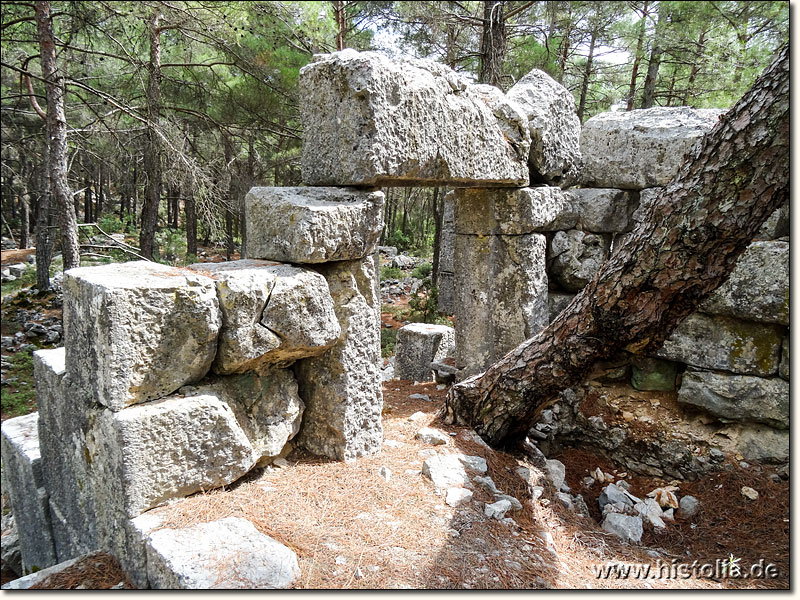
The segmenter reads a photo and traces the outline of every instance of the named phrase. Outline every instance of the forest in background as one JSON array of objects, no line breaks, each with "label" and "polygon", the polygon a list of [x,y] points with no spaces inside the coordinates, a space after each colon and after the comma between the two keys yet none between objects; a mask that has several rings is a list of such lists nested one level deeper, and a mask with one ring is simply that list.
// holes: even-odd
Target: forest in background
[{"label": "forest in background", "polygon": [[[119,2],[10,2],[2,4],[2,93],[2,229],[22,247],[37,246],[38,288],[46,288],[50,256],[62,251],[64,265],[75,266],[76,254],[92,255],[98,231],[125,234],[128,245],[119,258],[141,256],[172,264],[196,262],[200,247],[216,246],[230,259],[243,244],[243,198],[252,185],[299,185],[300,138],[298,72],[315,55],[347,47],[433,58],[478,81],[507,89],[533,68],[542,69],[571,90],[582,122],[599,112],[661,106],[730,107],[748,88],[789,34],[789,2],[567,2],[563,1],[401,2],[213,2],[155,1]],[[386,228],[381,242],[435,259],[444,189],[387,188]]]}]

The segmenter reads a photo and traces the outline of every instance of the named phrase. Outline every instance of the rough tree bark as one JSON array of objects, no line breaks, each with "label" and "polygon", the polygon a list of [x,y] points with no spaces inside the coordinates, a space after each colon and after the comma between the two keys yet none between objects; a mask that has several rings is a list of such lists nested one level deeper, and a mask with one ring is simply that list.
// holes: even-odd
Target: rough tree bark
[{"label": "rough tree bark", "polygon": [[143,256],[149,259],[153,258],[155,234],[157,227],[162,180],[161,145],[157,130],[160,120],[161,70],[161,55],[160,38],[162,29],[160,25],[162,16],[159,9],[154,9],[148,27],[150,47],[150,59],[148,65],[147,104],[148,119],[147,132],[147,150],[144,155],[144,166],[147,178],[141,214],[140,249]]},{"label": "rough tree bark", "polygon": [[639,23],[639,29],[637,41],[637,45],[633,64],[626,107],[626,111],[633,111],[638,73],[642,57],[643,44],[646,31],[646,22],[648,14],[648,1],[645,0],[642,10],[642,16]]},{"label": "rough tree bark", "polygon": [[648,68],[644,84],[643,91],[642,100],[640,108],[645,109],[650,108],[654,105],[655,97],[655,91],[663,50],[661,46],[661,40],[666,22],[667,15],[663,14],[663,10],[660,6],[656,15],[657,20],[648,64]]},{"label": "rough tree bark", "polygon": [[789,197],[789,54],[787,45],[754,85],[689,154],[680,171],[649,210],[645,220],[558,317],[535,337],[527,340],[486,371],[451,388],[444,410],[446,419],[471,425],[492,446],[511,445],[522,440],[539,413],[563,390],[581,382],[596,362],[621,351],[649,352],[658,348],[675,327],[728,278],[737,260],[767,217]]},{"label": "rough tree bark", "polygon": [[506,35],[504,9],[504,1],[492,0],[485,0],[483,4],[483,22],[481,44],[481,65],[479,77],[480,83],[489,84],[502,89],[502,69],[506,45]]},{"label": "rough tree bark", "polygon": [[79,266],[80,262],[77,222],[72,195],[67,180],[67,126],[64,105],[64,97],[63,76],[57,67],[55,41],[50,1],[36,1],[35,6],[35,17],[37,25],[40,47],[40,58],[46,90],[47,105],[46,126],[48,161],[48,176],[50,180],[50,189],[57,212],[61,233],[61,248],[65,270]]}]

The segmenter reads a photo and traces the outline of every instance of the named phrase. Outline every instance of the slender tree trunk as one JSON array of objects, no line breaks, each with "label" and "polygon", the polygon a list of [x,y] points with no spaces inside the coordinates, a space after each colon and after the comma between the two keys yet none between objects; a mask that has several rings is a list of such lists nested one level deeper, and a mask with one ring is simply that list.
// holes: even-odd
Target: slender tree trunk
[{"label": "slender tree trunk", "polygon": [[48,175],[48,153],[44,152],[40,188],[40,194],[37,204],[36,235],[36,262],[37,288],[40,292],[50,290],[49,270],[51,259],[51,252],[49,222],[50,194],[50,183]]},{"label": "slender tree trunk", "polygon": [[504,10],[504,0],[483,0],[483,23],[481,43],[481,65],[479,77],[480,82],[502,88],[503,63],[506,45],[506,36]]},{"label": "slender tree trunk", "polygon": [[657,14],[657,21],[649,60],[647,73],[644,84],[642,100],[640,108],[644,109],[651,108],[654,104],[654,99],[655,91],[662,54],[661,39],[664,28],[666,16],[660,10]]},{"label": "slender tree trunk", "polygon": [[21,219],[20,235],[19,248],[28,248],[29,244],[30,211],[29,202],[29,195],[25,192],[19,196]]},{"label": "slender tree trunk", "polygon": [[102,164],[98,165],[97,176],[98,187],[96,197],[96,203],[94,211],[95,221],[101,217],[104,203],[104,174]]},{"label": "slender tree trunk", "polygon": [[449,420],[470,424],[491,445],[513,444],[522,441],[541,410],[563,390],[581,382],[596,362],[621,351],[650,353],[729,276],[737,260],[767,217],[789,197],[789,50],[787,44],[753,87],[687,155],[687,160],[625,244],[618,249],[562,313],[538,335],[524,342],[485,372],[452,387],[446,401],[445,415]]},{"label": "slender tree trunk", "polygon": [[138,166],[134,160],[133,177],[132,186],[133,190],[132,199],[133,204],[132,209],[132,222],[135,226],[137,222],[138,206]]},{"label": "slender tree trunk", "polygon": [[189,193],[186,198],[184,203],[186,230],[187,250],[187,254],[197,257],[197,217],[194,197],[192,193]]},{"label": "slender tree trunk", "polygon": [[79,266],[80,259],[76,217],[74,207],[73,197],[67,181],[67,127],[64,104],[63,74],[57,69],[55,43],[50,1],[36,1],[35,6],[35,16],[37,24],[40,46],[42,71],[46,82],[47,111],[46,130],[47,134],[48,174],[50,181],[50,188],[57,212],[61,233],[61,246],[64,266],[65,270]]},{"label": "slender tree trunk", "polygon": [[698,73],[703,62],[703,58],[705,45],[705,37],[707,33],[707,30],[703,30],[700,35],[697,44],[698,48],[697,55],[693,63],[686,89],[683,96],[682,101],[682,105],[688,105],[689,97]]},{"label": "slender tree trunk", "polygon": [[433,191],[432,205],[434,220],[434,229],[433,252],[431,280],[437,286],[440,257],[441,234],[443,205],[443,195],[440,188],[436,187]]},{"label": "slender tree trunk", "polygon": [[646,0],[643,7],[642,16],[640,20],[636,51],[633,64],[626,109],[628,111],[633,110],[635,97],[638,73],[642,57],[643,44],[646,31],[646,23],[648,12],[648,1]]},{"label": "slender tree trunk", "polygon": [[343,0],[333,0],[331,3],[337,30],[336,35],[336,50],[344,50],[347,46],[346,33],[347,35],[347,21],[345,8],[346,4]]},{"label": "slender tree trunk", "polygon": [[85,186],[84,195],[84,223],[88,223],[92,222],[92,209],[93,205],[92,188],[92,180],[88,177],[84,179]]},{"label": "slender tree trunk", "polygon": [[595,47],[597,36],[597,29],[596,27],[592,29],[590,41],[589,50],[585,67],[581,90],[579,105],[577,115],[582,124],[583,123],[590,77],[592,73],[592,66]]},{"label": "slender tree trunk", "polygon": [[147,105],[148,122],[147,131],[147,149],[144,156],[144,165],[147,179],[141,215],[140,247],[142,256],[152,260],[154,252],[155,233],[157,228],[162,181],[161,144],[157,131],[160,124],[161,66],[160,30],[161,14],[157,7],[152,13],[148,26],[150,49],[150,56],[148,66]]},{"label": "slender tree trunk", "polygon": [[235,200],[234,196],[235,184],[232,170],[233,154],[233,150],[230,138],[227,133],[223,132],[222,134],[224,157],[228,179],[227,186],[227,197],[225,203],[225,220],[226,242],[226,258],[230,261],[234,249],[233,232],[233,216],[231,207],[235,206]]}]

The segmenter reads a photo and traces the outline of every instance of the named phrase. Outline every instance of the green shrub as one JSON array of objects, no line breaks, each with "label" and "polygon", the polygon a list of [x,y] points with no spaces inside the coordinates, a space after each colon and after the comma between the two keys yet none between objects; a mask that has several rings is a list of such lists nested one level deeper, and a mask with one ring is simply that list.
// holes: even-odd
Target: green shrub
[{"label": "green shrub", "polygon": [[[125,233],[127,228],[127,224],[120,220],[118,216],[112,213],[104,215],[97,219],[97,223],[100,228],[107,233]],[[94,231],[96,235],[96,228]]]},{"label": "green shrub", "polygon": [[404,273],[401,269],[394,267],[388,266],[384,266],[380,268],[380,280],[395,279],[401,279],[404,277]]},{"label": "green shrub", "polygon": [[381,327],[381,356],[384,358],[391,356],[395,351],[396,339],[398,330]]},{"label": "green shrub", "polygon": [[30,350],[18,352],[4,358],[11,364],[2,384],[2,393],[0,397],[0,410],[4,418],[19,416],[31,413],[37,409],[36,396],[33,375],[33,365],[32,354]]},{"label": "green shrub", "polygon": [[431,263],[426,262],[419,265],[413,269],[411,275],[418,279],[424,279],[430,276],[432,271],[432,267]]},{"label": "green shrub", "polygon": [[187,248],[185,236],[182,232],[169,229],[164,229],[156,233],[156,246],[158,250],[157,261],[167,264],[176,265],[182,262],[186,256]]}]

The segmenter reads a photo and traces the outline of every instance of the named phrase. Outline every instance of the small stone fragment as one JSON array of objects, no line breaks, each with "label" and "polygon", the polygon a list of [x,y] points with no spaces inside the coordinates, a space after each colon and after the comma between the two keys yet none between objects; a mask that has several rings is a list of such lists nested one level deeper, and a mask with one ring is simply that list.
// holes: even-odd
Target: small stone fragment
[{"label": "small stone fragment", "polygon": [[487,517],[496,519],[498,521],[503,519],[508,511],[511,510],[512,506],[511,502],[507,500],[500,500],[494,503],[486,503],[484,512]]},{"label": "small stone fragment", "polygon": [[425,427],[418,431],[415,437],[424,443],[434,445],[446,445],[448,442],[448,436],[441,431],[431,428]]},{"label": "small stone fragment", "polygon": [[755,489],[748,486],[741,487],[741,492],[743,496],[752,501],[758,500],[759,494]]},{"label": "small stone fragment", "polygon": [[445,502],[449,506],[456,507],[471,501],[473,497],[472,491],[463,488],[453,487],[447,489],[446,498]]}]

